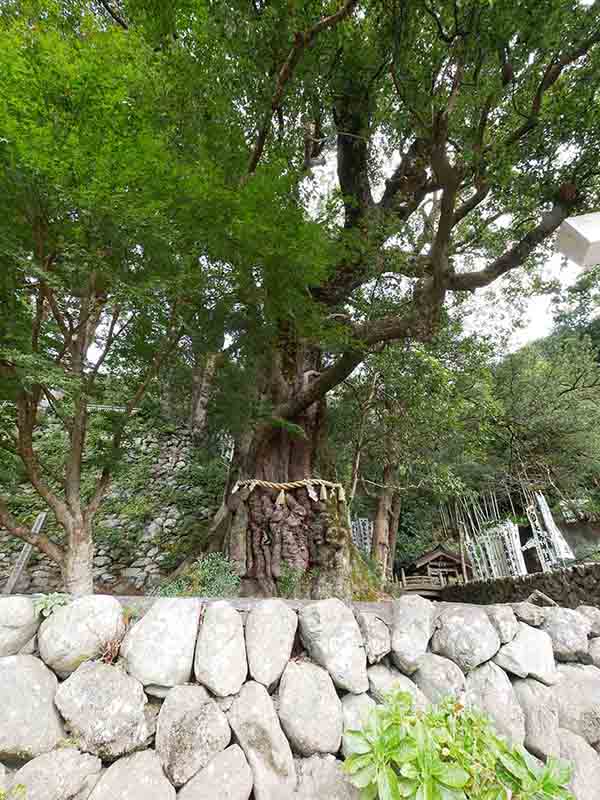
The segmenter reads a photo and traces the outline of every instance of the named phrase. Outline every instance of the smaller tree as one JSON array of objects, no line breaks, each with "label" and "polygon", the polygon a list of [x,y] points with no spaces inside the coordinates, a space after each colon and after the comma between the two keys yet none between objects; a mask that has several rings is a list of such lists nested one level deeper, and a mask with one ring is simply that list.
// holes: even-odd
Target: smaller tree
[{"label": "smaller tree", "polygon": [[[190,284],[189,262],[177,257],[178,232],[169,214],[171,175],[165,166],[165,145],[150,104],[133,102],[153,90],[152,68],[135,40],[96,28],[94,19],[84,14],[74,22],[78,30],[63,30],[70,22],[49,5],[46,26],[35,26],[26,9],[0,21],[0,127],[6,136],[0,141],[0,242],[1,304],[11,310],[12,322],[0,326],[0,390],[3,401],[0,440],[3,461],[13,468],[5,471],[0,502],[0,524],[13,535],[39,548],[61,566],[67,591],[78,593],[92,592],[93,523],[124,445],[128,422],[182,334],[187,306],[181,300]],[[64,544],[37,534],[10,512],[10,481],[23,475],[50,509],[64,532]],[[38,445],[45,407],[62,427],[58,456],[46,462]],[[106,414],[93,459],[90,447],[90,414],[94,403],[122,406]],[[105,371],[112,358],[112,379],[109,383]]]},{"label": "smaller tree", "polygon": [[427,494],[430,503],[437,504],[460,487],[457,470],[462,460],[473,456],[485,437],[485,424],[482,409],[490,400],[489,348],[484,342],[460,335],[460,326],[450,326],[431,344],[390,347],[370,360],[366,369],[349,382],[340,405],[349,404],[354,420],[352,427],[355,433],[351,462],[351,484],[354,489],[360,483],[363,497],[367,497],[374,506],[374,530],[371,554],[385,576],[392,572],[396,546],[396,540],[403,504],[410,498]]},{"label": "smaller tree", "polygon": [[504,473],[504,482],[518,485],[522,479],[532,482],[557,498],[563,495],[575,496],[600,473],[600,366],[597,360],[597,351],[587,336],[558,333],[511,354],[500,364],[495,373],[495,395],[499,403],[499,410],[493,419],[494,438],[488,455],[490,463],[496,463],[496,469]]}]

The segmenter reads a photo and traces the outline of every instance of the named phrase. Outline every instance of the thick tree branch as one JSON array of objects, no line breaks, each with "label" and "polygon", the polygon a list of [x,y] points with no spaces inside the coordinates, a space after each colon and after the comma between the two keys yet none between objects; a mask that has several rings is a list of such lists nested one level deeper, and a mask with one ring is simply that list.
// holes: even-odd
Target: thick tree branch
[{"label": "thick tree branch", "polygon": [[41,281],[41,289],[50,307],[55,320],[66,342],[70,342],[73,331],[73,327],[71,321],[66,319],[60,309],[52,290],[45,281]]},{"label": "thick tree branch", "polygon": [[100,0],[102,6],[106,11],[115,23],[125,30],[128,30],[128,24],[120,14],[113,7],[109,0]]},{"label": "thick tree branch", "polygon": [[321,373],[319,377],[308,385],[303,391],[298,393],[292,398],[275,409],[273,416],[277,418],[292,419],[324,396],[328,392],[339,384],[352,373],[355,368],[363,361],[366,355],[366,350],[358,348],[347,351],[331,366]]},{"label": "thick tree branch", "polygon": [[335,106],[334,115],[337,131],[337,173],[344,204],[346,229],[356,226],[373,203],[368,171],[368,154],[370,129],[369,89],[366,85],[348,83],[345,93],[339,98]]},{"label": "thick tree branch", "polygon": [[427,194],[439,188],[436,182],[429,179],[426,168],[431,153],[430,144],[423,139],[417,138],[411,145],[398,166],[390,178],[386,180],[385,190],[377,208],[386,212],[393,212],[398,219],[405,220],[418,206]]},{"label": "thick tree branch", "polygon": [[504,142],[504,146],[510,146],[518,141],[537,125],[541,110],[544,95],[557,81],[565,68],[589,53],[592,47],[600,42],[600,28],[584,40],[580,45],[566,52],[548,64],[533,98],[529,115],[525,122],[511,134],[507,138]]},{"label": "thick tree branch", "polygon": [[62,548],[43,534],[33,534],[30,529],[25,526],[19,525],[9,511],[4,499],[0,498],[0,525],[7,530],[9,534],[18,538],[27,543],[32,545],[46,555],[57,564],[62,565],[64,560],[64,552]]},{"label": "thick tree branch", "polygon": [[359,0],[346,0],[342,7],[335,13],[321,19],[315,25],[303,32],[297,32],[294,43],[288,55],[279,72],[275,89],[271,99],[270,108],[265,114],[256,136],[256,141],[251,154],[247,170],[248,176],[254,173],[262,156],[271,127],[272,116],[279,108],[283,99],[286,88],[305,50],[311,46],[318,35],[322,32],[335,26],[351,14]]},{"label": "thick tree branch", "polygon": [[[439,189],[439,183],[428,177],[425,165],[430,152],[429,145],[422,140],[417,140],[411,146],[387,184],[383,197],[377,205],[372,204],[366,174],[366,162],[347,153],[347,144],[342,144],[343,167],[338,161],[338,172],[345,197],[346,213],[346,226],[360,224],[366,214],[363,233],[364,251],[358,258],[341,262],[330,279],[324,284],[311,290],[314,298],[325,305],[334,306],[342,302],[356,289],[377,274],[385,271],[386,255],[382,247],[389,234],[389,229],[385,223],[389,221],[396,227],[407,220],[416,210],[427,195]],[[421,264],[417,270],[410,269],[410,275],[421,274]],[[371,225],[371,214],[375,222],[380,221],[383,225]],[[340,137],[338,137],[338,158],[340,158]]]},{"label": "thick tree branch", "polygon": [[35,490],[53,511],[57,519],[61,524],[65,524],[68,518],[68,509],[64,502],[60,500],[43,480],[39,463],[33,447],[32,435],[37,413],[40,392],[38,391],[32,398],[23,391],[17,400],[17,438],[18,454],[23,464],[28,478]]},{"label": "thick tree branch", "polygon": [[537,247],[553,234],[570,213],[570,208],[560,203],[555,203],[551,210],[545,213],[537,226],[531,230],[516,244],[482,270],[469,273],[452,273],[448,279],[448,289],[452,291],[471,291],[488,285],[506,273],[521,266]]},{"label": "thick tree branch", "polygon": [[277,418],[292,419],[324,396],[348,377],[353,371],[366,357],[370,348],[383,342],[394,341],[409,337],[419,340],[425,340],[430,337],[437,324],[444,297],[444,290],[434,278],[430,277],[419,282],[414,290],[412,300],[403,315],[393,315],[359,325],[354,328],[355,346],[341,355],[335,363],[320,373],[319,377],[300,392],[274,410],[273,416]]}]

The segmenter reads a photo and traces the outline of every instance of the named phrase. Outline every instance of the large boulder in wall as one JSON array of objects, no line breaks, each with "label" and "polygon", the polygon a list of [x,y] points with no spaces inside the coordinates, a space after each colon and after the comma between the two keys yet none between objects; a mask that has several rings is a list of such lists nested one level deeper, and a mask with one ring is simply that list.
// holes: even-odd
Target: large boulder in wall
[{"label": "large boulder in wall", "polygon": [[229,602],[218,601],[211,604],[205,609],[198,636],[194,662],[194,671],[197,680],[214,694],[220,697],[237,694],[246,680],[248,668],[243,624],[241,615]]},{"label": "large boulder in wall", "polygon": [[11,786],[24,786],[24,799],[29,800],[72,800],[81,794],[90,783],[90,779],[95,780],[99,778],[102,767],[100,759],[90,755],[80,753],[76,748],[61,748],[42,755],[29,762],[12,776]]},{"label": "large boulder in wall", "polygon": [[41,624],[38,634],[38,645],[41,658],[60,678],[65,678],[76,670],[81,663],[100,657],[108,642],[121,640],[125,632],[122,607],[115,597],[104,595],[92,595],[76,599],[65,606],[59,607]]},{"label": "large boulder in wall", "polygon": [[455,662],[464,672],[468,672],[495,656],[501,645],[500,638],[483,607],[452,605],[444,608],[439,612],[431,645],[432,651]]},{"label": "large boulder in wall", "polygon": [[590,636],[594,638],[600,637],[600,608],[595,606],[583,605],[576,609],[577,612],[587,617],[591,624]]},{"label": "large boulder in wall", "polygon": [[231,738],[231,730],[225,714],[208,694],[204,687],[190,685],[175,687],[168,692],[159,712],[156,730],[156,749],[166,775],[175,786],[182,786],[200,770],[207,766],[214,757],[228,746]]},{"label": "large boulder in wall", "polygon": [[368,669],[369,693],[376,703],[384,703],[388,695],[399,691],[410,694],[413,701],[414,710],[425,710],[430,703],[428,699],[416,685],[412,679],[393,668],[388,667],[382,664],[377,664]]},{"label": "large boulder in wall", "polygon": [[309,758],[296,759],[296,769],[298,777],[298,785],[294,794],[290,796],[290,800],[359,800],[360,791],[351,784],[341,767],[341,763],[331,755],[315,755]]},{"label": "large boulder in wall", "polygon": [[301,638],[313,661],[327,670],[338,688],[357,694],[365,692],[368,688],[365,649],[358,624],[350,608],[338,599],[333,598],[309,604],[299,611],[299,621]]},{"label": "large boulder in wall", "polygon": [[89,800],[175,800],[176,794],[175,790],[164,775],[158,756],[153,750],[145,750],[120,759],[110,766],[103,775],[90,795]]},{"label": "large boulder in wall", "polygon": [[277,598],[269,598],[262,601],[252,608],[247,616],[245,634],[249,673],[252,679],[269,688],[279,680],[290,658],[298,624],[297,614],[285,603]]},{"label": "large boulder in wall", "polygon": [[253,783],[252,771],[242,750],[238,745],[234,744],[214,757],[207,766],[198,772],[178,793],[178,800],[248,800],[252,791]]},{"label": "large boulder in wall", "polygon": [[506,604],[494,604],[483,607],[487,614],[499,637],[502,644],[505,644],[513,640],[519,631],[518,621],[511,606]]},{"label": "large boulder in wall", "polygon": [[148,693],[164,696],[169,688],[189,682],[191,678],[201,605],[199,599],[192,598],[157,599],[148,612],[128,632],[121,646],[120,653],[126,664],[127,671],[145,686]]},{"label": "large boulder in wall", "polygon": [[54,703],[58,685],[57,677],[38,659],[29,655],[17,655],[0,658],[0,759],[8,761],[30,759],[52,750],[65,735],[63,724]]},{"label": "large boulder in wall", "polygon": [[558,708],[560,727],[569,730],[585,739],[590,745],[595,746],[600,743],[600,669],[591,665],[561,664],[558,668],[560,679],[553,689]]},{"label": "large boulder in wall", "polygon": [[378,663],[391,651],[391,636],[390,631],[386,623],[375,613],[363,611],[356,611],[356,617],[363,640],[369,665]]},{"label": "large boulder in wall", "polygon": [[342,707],[331,678],[327,671],[318,665],[305,661],[290,661],[282,675],[279,690],[279,716],[283,729],[295,752],[306,757],[320,753],[336,753],[340,747],[343,725]]},{"label": "large boulder in wall", "polygon": [[140,683],[119,667],[97,662],[85,662],[58,688],[55,699],[56,705],[82,749],[108,761],[113,760],[145,746],[154,731],[154,723],[147,708],[147,699]]},{"label": "large boulder in wall", "polygon": [[491,718],[498,733],[516,745],[522,745],[525,737],[525,720],[524,715],[512,685],[505,672],[493,662],[487,662],[469,673],[466,680],[466,705],[480,709]]},{"label": "large boulder in wall", "polygon": [[548,685],[558,682],[559,676],[556,670],[551,637],[545,632],[521,622],[520,621],[518,633],[512,641],[502,646],[500,650],[494,658],[496,664],[514,676],[523,678],[532,677]]},{"label": "large boulder in wall", "polygon": [[367,722],[373,709],[376,707],[376,703],[367,693],[359,695],[347,694],[341,699],[343,722],[342,753],[347,758],[353,751],[349,738],[346,738],[346,734],[351,731],[361,730]]},{"label": "large boulder in wall", "polygon": [[34,603],[29,597],[8,596],[0,598],[0,657],[18,654],[31,640],[37,632],[40,622],[40,614],[35,609]]},{"label": "large boulder in wall", "polygon": [[426,653],[419,659],[419,669],[412,675],[412,679],[425,696],[433,703],[438,703],[447,697],[453,697],[457,699],[462,699],[465,689],[465,676],[459,667],[451,660],[432,653]]},{"label": "large boulder in wall", "polygon": [[393,602],[393,615],[391,649],[393,662],[399,670],[408,675],[414,673],[418,668],[420,657],[425,654],[430,640],[433,634],[436,617],[436,608],[432,602],[417,595],[405,595]]},{"label": "large boulder in wall", "polygon": [[511,605],[516,617],[519,621],[534,627],[538,627],[542,625],[545,617],[545,609],[526,601],[516,603],[512,603]]},{"label": "large boulder in wall", "polygon": [[561,729],[559,733],[560,741],[560,752],[561,758],[571,763],[573,772],[569,787],[577,800],[597,800],[600,795],[600,759],[594,749],[580,736],[568,730]]},{"label": "large boulder in wall", "polygon": [[544,621],[541,627],[552,639],[553,649],[556,660],[562,662],[589,662],[588,649],[588,639],[592,626],[590,619],[585,615],[571,609],[553,607],[544,609]]},{"label": "large boulder in wall", "polygon": [[253,774],[254,794],[255,800],[280,800],[291,797],[296,785],[296,777],[293,758],[290,746],[282,730],[272,699],[263,685],[256,682],[247,682],[235,699],[228,714],[229,723],[247,759]]},{"label": "large boulder in wall", "polygon": [[560,758],[559,718],[558,705],[553,688],[545,685],[534,679],[526,679],[518,679],[513,682],[513,688],[524,714],[525,728],[525,748],[534,755],[544,760],[550,756]]}]

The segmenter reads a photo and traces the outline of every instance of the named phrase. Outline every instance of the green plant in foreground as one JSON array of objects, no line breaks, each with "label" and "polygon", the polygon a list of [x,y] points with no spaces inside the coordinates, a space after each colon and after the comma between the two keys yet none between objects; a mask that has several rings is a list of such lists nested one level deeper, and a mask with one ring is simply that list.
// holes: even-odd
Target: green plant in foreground
[{"label": "green plant in foreground", "polygon": [[363,729],[345,734],[346,745],[351,751],[343,766],[353,784],[361,789],[361,800],[509,800],[576,800],[566,787],[570,777],[570,767],[550,758],[545,766],[538,766],[524,749],[511,746],[498,737],[485,717],[451,700],[429,708],[426,712],[414,712],[410,694],[396,692],[389,696],[385,704],[374,709]]},{"label": "green plant in foreground", "polygon": [[70,595],[62,593],[51,593],[37,598],[34,603],[35,611],[42,614],[44,617],[48,617],[58,608],[67,605],[70,601]]}]

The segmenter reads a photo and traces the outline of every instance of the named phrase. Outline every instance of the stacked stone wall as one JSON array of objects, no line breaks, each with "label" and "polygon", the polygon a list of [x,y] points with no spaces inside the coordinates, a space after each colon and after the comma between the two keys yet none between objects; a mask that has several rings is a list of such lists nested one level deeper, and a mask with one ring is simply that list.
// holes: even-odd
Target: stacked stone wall
[{"label": "stacked stone wall", "polygon": [[448,586],[443,591],[442,596],[445,601],[484,604],[514,602],[526,600],[533,592],[537,590],[551,597],[558,605],[569,608],[575,608],[584,604],[600,605],[600,563],[575,564],[568,568],[545,573],[535,573],[515,578],[503,578],[486,581],[474,581],[464,585]]},{"label": "stacked stone wall", "polygon": [[[110,492],[100,510],[94,528],[95,549],[94,560],[94,584],[102,590],[121,594],[131,591],[147,592],[156,586],[185,556],[193,540],[195,530],[210,519],[215,509],[210,489],[205,492],[197,475],[191,475],[193,452],[191,437],[185,430],[164,434],[148,434],[135,440],[127,455],[125,467],[116,477]],[[62,591],[63,583],[59,565],[34,549],[29,563],[15,588],[18,593],[43,593]],[[0,529],[0,589],[8,578],[23,546],[23,542]],[[21,505],[27,507],[31,520],[37,511],[46,510],[30,486],[22,486],[21,491]],[[57,541],[61,541],[62,531],[49,514],[47,530],[50,536]],[[138,485],[132,480],[132,470],[137,472]]]},{"label": "stacked stone wall", "polygon": [[205,601],[200,598],[152,599],[96,595],[73,601],[44,618],[28,596],[0,598],[0,790],[23,786],[28,800],[113,800],[117,797],[144,800],[251,800],[358,800],[358,791],[348,783],[339,765],[349,746],[346,733],[359,727],[373,709],[394,688],[410,693],[417,710],[450,696],[489,715],[499,734],[543,761],[554,755],[574,763],[572,788],[577,800],[597,800],[600,769],[600,608],[542,608],[528,603],[482,606],[429,601],[413,594],[384,604],[266,600]]}]

